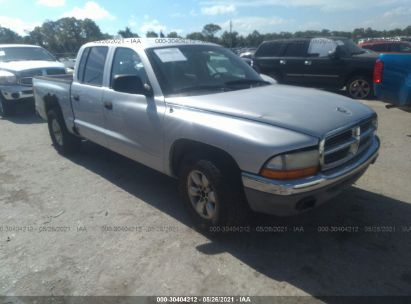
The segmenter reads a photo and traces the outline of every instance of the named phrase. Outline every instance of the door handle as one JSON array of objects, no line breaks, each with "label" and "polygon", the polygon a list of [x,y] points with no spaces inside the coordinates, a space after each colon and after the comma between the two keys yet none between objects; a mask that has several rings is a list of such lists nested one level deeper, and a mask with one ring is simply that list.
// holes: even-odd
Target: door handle
[{"label": "door handle", "polygon": [[280,63],[282,65],[286,65],[287,63],[287,61],[285,60],[280,60],[279,64]]},{"label": "door handle", "polygon": [[312,65],[312,61],[308,60],[303,63],[306,65],[311,66]]},{"label": "door handle", "polygon": [[73,95],[73,99],[76,101],[79,101],[80,100],[80,96],[78,95]]},{"label": "door handle", "polygon": [[113,103],[109,101],[105,101],[104,103],[104,107],[109,110],[112,110],[113,108]]}]

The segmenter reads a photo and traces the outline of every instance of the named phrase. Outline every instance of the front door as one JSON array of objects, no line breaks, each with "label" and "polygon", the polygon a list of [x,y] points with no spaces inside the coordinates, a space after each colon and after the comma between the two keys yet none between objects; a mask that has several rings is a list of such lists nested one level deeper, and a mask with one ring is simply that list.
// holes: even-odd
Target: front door
[{"label": "front door", "polygon": [[342,76],[346,74],[344,73],[345,65],[344,60],[329,56],[336,51],[337,44],[334,40],[323,38],[316,38],[311,40],[308,51],[308,55],[304,61],[306,82],[311,86],[320,87],[338,87],[343,81]]},{"label": "front door", "polygon": [[149,80],[143,63],[140,57],[133,49],[120,47],[115,50],[112,62],[110,84],[103,94],[104,114],[106,122],[108,145],[110,149],[129,158],[133,159],[157,170],[163,170],[162,165],[162,154],[163,142],[162,125],[165,108],[163,99],[158,99],[142,95],[125,93],[114,91],[112,87],[113,80],[116,75],[135,75],[139,76],[143,83],[149,84]]}]

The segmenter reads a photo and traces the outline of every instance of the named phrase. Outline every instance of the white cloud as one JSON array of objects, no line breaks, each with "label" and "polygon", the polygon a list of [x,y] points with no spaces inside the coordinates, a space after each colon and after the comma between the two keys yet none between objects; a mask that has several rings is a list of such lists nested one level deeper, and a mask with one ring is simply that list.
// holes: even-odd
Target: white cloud
[{"label": "white cloud", "polygon": [[32,31],[36,26],[40,26],[42,22],[27,22],[21,19],[4,16],[0,16],[0,25],[3,27],[8,28],[23,36],[26,35],[28,31]]},{"label": "white cloud", "polygon": [[167,28],[166,26],[162,24],[156,19],[149,20],[149,16],[145,16],[144,19],[145,20],[143,24],[140,27],[140,31],[142,35],[144,35],[149,31],[153,31],[157,33],[160,33],[160,31],[165,32]]},{"label": "white cloud", "polygon": [[202,7],[201,12],[205,15],[216,15],[223,14],[234,13],[236,12],[236,8],[235,5],[231,4],[227,4],[229,5],[217,5]]},{"label": "white cloud", "polygon": [[388,18],[400,16],[404,16],[411,15],[411,8],[401,7],[397,7],[397,8],[387,11],[383,16],[384,18]]},{"label": "white cloud", "polygon": [[[255,30],[256,30],[262,33],[272,32],[275,31],[275,27],[281,25],[291,22],[291,20],[287,20],[277,17],[272,17],[268,18],[262,17],[248,17],[236,18],[231,20],[234,32],[235,31],[240,34],[245,35],[250,33]],[[223,31],[230,30],[230,20],[229,20],[220,25]]]},{"label": "white cloud", "polygon": [[60,7],[65,5],[66,3],[66,1],[64,0],[37,0],[36,4],[49,7]]},{"label": "white cloud", "polygon": [[74,7],[72,10],[67,12],[63,14],[63,17],[74,17],[78,19],[84,19],[88,18],[94,20],[100,20],[105,19],[114,20],[115,18],[114,16],[110,14],[107,10],[102,7],[97,3],[93,1],[89,1],[83,6],[85,7]]},{"label": "white cloud", "polygon": [[378,3],[374,0],[361,0],[361,3],[357,0],[286,0],[288,1],[280,0],[228,0],[230,1],[222,0],[208,0],[201,3],[203,7],[211,6],[223,5],[233,5],[237,7],[255,7],[272,6],[295,7],[316,7],[324,11],[358,10],[359,7],[364,8],[371,6],[380,6],[404,3],[404,4],[409,3],[409,0],[378,0]]}]

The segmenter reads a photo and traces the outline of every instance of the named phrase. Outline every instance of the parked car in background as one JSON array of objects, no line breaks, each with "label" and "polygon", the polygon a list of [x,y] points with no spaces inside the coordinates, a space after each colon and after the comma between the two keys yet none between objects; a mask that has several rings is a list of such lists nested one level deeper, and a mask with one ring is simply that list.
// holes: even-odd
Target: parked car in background
[{"label": "parked car in background", "polygon": [[305,38],[267,41],[260,45],[254,56],[254,66],[259,72],[269,75],[281,83],[303,86],[333,89],[341,89],[345,87],[348,95],[352,98],[359,99],[365,99],[373,96],[373,85],[372,80],[374,65],[378,55],[367,52],[360,48],[350,39],[332,37],[334,38]]},{"label": "parked car in background", "polygon": [[40,75],[48,75],[65,74],[65,68],[63,64],[57,61],[57,59],[46,50],[38,46],[30,45],[0,45],[0,115],[4,117],[13,114],[17,103],[26,102],[33,103],[32,77]]},{"label": "parked car in background", "polygon": [[411,106],[411,54],[384,54],[380,56],[375,65],[374,78],[375,92],[377,97],[382,100],[397,106]]},{"label": "parked car in background", "polygon": [[377,158],[380,145],[376,132],[378,123],[376,113],[368,107],[345,97],[316,90],[269,84],[239,57],[228,50],[214,44],[186,41],[173,44],[152,39],[141,39],[139,44],[129,39],[120,44],[101,42],[87,44],[79,50],[74,76],[40,76],[34,78],[36,106],[39,114],[48,121],[50,136],[57,151],[62,154],[76,152],[83,137],[163,173],[179,179],[181,193],[186,206],[198,227],[207,228],[239,224],[250,208],[254,211],[282,215],[291,215],[306,211],[334,197],[344,188],[356,181]]},{"label": "parked car in background", "polygon": [[368,49],[378,53],[411,53],[411,42],[405,41],[394,41],[384,40],[381,40],[377,41],[367,41],[359,44],[360,47],[364,49]]},{"label": "parked car in background", "polygon": [[244,49],[239,53],[239,57],[243,58],[247,58],[252,59],[254,56],[257,49],[255,48],[247,48],[249,49]]}]

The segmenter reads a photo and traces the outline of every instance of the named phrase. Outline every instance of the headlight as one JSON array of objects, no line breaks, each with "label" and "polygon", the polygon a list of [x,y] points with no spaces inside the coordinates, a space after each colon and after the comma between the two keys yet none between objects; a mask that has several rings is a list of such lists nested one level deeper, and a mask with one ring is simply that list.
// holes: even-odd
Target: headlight
[{"label": "headlight", "polygon": [[16,75],[10,72],[2,70],[0,70],[0,84],[3,85],[10,85],[15,84],[17,83],[17,79]]},{"label": "headlight", "polygon": [[267,178],[273,179],[286,180],[296,179],[314,175],[319,171],[320,166],[319,159],[320,161],[319,150],[311,150],[299,152],[280,155],[273,158],[269,161],[267,163],[261,171],[261,175]]}]

